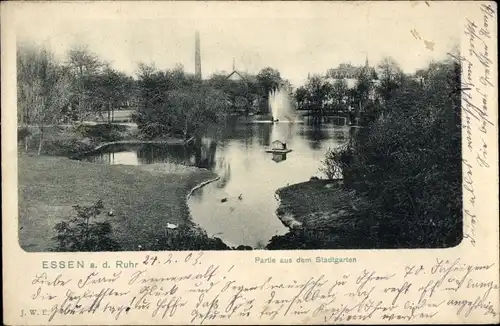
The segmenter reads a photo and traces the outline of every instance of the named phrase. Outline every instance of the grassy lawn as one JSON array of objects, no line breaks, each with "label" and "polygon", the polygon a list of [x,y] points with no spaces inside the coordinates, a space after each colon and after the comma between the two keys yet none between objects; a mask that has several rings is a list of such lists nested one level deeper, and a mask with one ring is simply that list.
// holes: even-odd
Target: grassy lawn
[{"label": "grassy lawn", "polygon": [[315,180],[292,185],[282,188],[277,191],[281,201],[278,213],[286,213],[290,214],[305,227],[312,226],[316,227],[322,224],[327,225],[332,222],[334,215],[340,218],[345,215],[351,216],[360,210],[365,208],[367,204],[353,193],[346,192],[340,188],[341,184],[335,181],[323,180]]},{"label": "grassy lawn", "polygon": [[268,245],[268,249],[322,249],[375,248],[383,245],[380,241],[378,223],[371,213],[371,204],[353,192],[345,191],[338,182],[326,180],[314,180],[285,187],[277,190],[280,200],[280,205],[277,212],[279,217],[286,223],[292,221],[291,217],[301,224],[284,236],[275,236]]},{"label": "grassy lawn", "polygon": [[208,171],[187,167],[180,167],[170,171],[160,165],[138,166],[112,166],[76,161],[61,157],[27,155],[23,153],[19,155],[19,237],[21,247],[29,252],[47,251],[55,245],[52,239],[55,235],[54,227],[56,223],[66,220],[75,215],[72,204],[89,205],[100,199],[104,202],[105,212],[112,210],[115,216],[108,217],[105,213],[103,218],[111,222],[115,238],[124,250],[138,250],[139,244],[143,249],[156,248],[158,241],[165,236],[167,222],[196,229],[192,224],[186,202],[186,196],[190,189],[201,182],[213,178],[214,174]]}]

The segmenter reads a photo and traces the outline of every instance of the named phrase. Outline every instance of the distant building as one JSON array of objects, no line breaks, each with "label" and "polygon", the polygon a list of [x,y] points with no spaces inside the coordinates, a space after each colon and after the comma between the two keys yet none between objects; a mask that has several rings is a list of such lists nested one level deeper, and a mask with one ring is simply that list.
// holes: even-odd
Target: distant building
[{"label": "distant building", "polygon": [[226,77],[228,80],[237,81],[242,81],[246,82],[246,79],[242,74],[235,70],[234,70]]},{"label": "distant building", "polygon": [[255,83],[255,76],[249,75],[248,73],[240,71],[236,69],[234,59],[233,60],[232,72],[227,75],[226,79],[232,81],[236,82],[240,82],[245,88],[244,93],[239,96],[235,97],[233,101],[233,105],[237,110],[242,112],[251,109],[251,111],[257,111],[263,103],[264,99],[256,95],[251,98],[248,97],[248,93],[251,88],[249,84]]},{"label": "distant building", "polygon": [[349,89],[354,88],[356,84],[357,79],[360,74],[365,67],[361,66],[353,66],[349,63],[341,63],[337,68],[333,68],[328,70],[326,75],[326,79],[332,83],[338,80],[345,80]]},{"label": "distant building", "polygon": [[247,82],[247,78],[244,76],[247,74],[237,71],[236,68],[235,64],[235,60],[233,57],[232,72],[225,78],[234,81],[242,81]]},{"label": "distant building", "polygon": [[344,63],[340,64],[337,68],[333,68],[328,70],[325,77],[328,82],[332,84],[339,80],[345,80],[347,85],[348,89],[353,89],[356,85],[359,77],[362,73],[366,73],[370,78],[373,86],[369,95],[370,99],[375,99],[375,88],[379,83],[376,72],[374,67],[369,66],[368,59],[367,59],[364,66],[354,66],[349,63]]}]

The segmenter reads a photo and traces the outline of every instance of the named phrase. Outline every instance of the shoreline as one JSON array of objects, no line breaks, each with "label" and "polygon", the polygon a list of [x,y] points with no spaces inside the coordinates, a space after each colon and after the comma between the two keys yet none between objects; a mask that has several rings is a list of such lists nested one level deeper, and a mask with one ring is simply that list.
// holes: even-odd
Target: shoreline
[{"label": "shoreline", "polygon": [[[343,179],[320,179],[318,180],[310,180],[282,187],[276,190],[275,197],[278,202],[278,207],[276,211],[276,214],[282,223],[291,230],[297,229],[308,224],[307,217],[311,214],[318,212],[322,212],[325,208],[311,205],[306,200],[306,205],[299,201],[301,204],[297,206],[295,200],[289,198],[305,190],[314,195],[321,190],[329,192],[335,191],[335,192],[347,194],[346,190],[342,189]],[[345,205],[338,208],[341,211],[346,209]],[[327,207],[331,210],[337,207]],[[301,206],[300,210],[294,209]],[[307,193],[304,199],[308,198]]]},{"label": "shoreline", "polygon": [[[379,213],[377,204],[373,202],[349,188],[345,188],[339,183],[322,179],[318,180],[311,180],[278,189],[275,196],[279,198],[276,216],[290,230],[287,234],[271,239],[268,249],[277,250],[286,249],[370,249],[425,248],[418,237],[401,233],[407,230],[414,230],[420,227],[418,223],[402,219],[397,216],[385,215]],[[436,248],[446,248],[456,246],[457,242],[442,246],[436,246]]]},{"label": "shoreline", "polygon": [[[188,139],[173,137],[158,138],[149,140],[145,139],[140,139],[138,131],[132,127],[119,125],[125,129],[121,130],[113,130],[113,132],[104,131],[104,132],[92,135],[77,130],[78,126],[73,126],[69,129],[59,125],[53,125],[51,128],[47,127],[43,141],[42,155],[67,157],[71,159],[78,159],[83,156],[92,154],[108,146],[119,145],[161,144],[177,146],[188,145],[196,138],[193,136]],[[25,146],[24,152],[29,153],[36,153],[39,145],[38,131],[36,130],[23,139],[18,139],[18,151],[21,145]]]},{"label": "shoreline", "polygon": [[275,199],[277,200],[278,204],[276,211],[276,215],[283,225],[291,231],[302,226],[302,225],[303,224],[296,220],[291,212],[287,212],[283,209],[282,208],[281,198],[279,193],[281,188],[282,189],[286,187],[284,187],[277,189],[274,195]]},{"label": "shoreline", "polygon": [[[195,191],[207,185],[220,179],[220,176],[217,176],[217,177],[210,179],[206,181],[201,182],[190,190],[186,196],[186,201],[189,200],[189,199],[193,193]],[[208,171],[206,169],[200,168],[198,168],[196,169]]]},{"label": "shoreline", "polygon": [[[187,166],[185,171],[175,172],[160,169],[144,170],[137,166],[111,166],[72,160],[68,157],[43,155],[35,156],[19,154],[19,203],[20,207],[19,224],[19,242],[22,249],[28,252],[49,252],[54,246],[53,238],[56,234],[54,229],[55,223],[71,219],[75,214],[72,206],[76,204],[87,205],[103,198],[106,209],[115,212],[111,218],[103,215],[98,219],[108,220],[112,225],[114,237],[119,243],[123,251],[156,250],[225,250],[230,249],[219,238],[209,236],[193,220],[186,200],[194,190],[214,181],[214,174],[208,170]],[[178,226],[173,237],[166,227],[168,222]]]},{"label": "shoreline", "polygon": [[186,145],[193,141],[194,136],[186,140],[182,140],[178,138],[174,138],[163,140],[141,140],[137,139],[127,140],[121,140],[101,143],[93,147],[92,149],[84,151],[69,157],[71,159],[77,159],[82,156],[92,154],[107,146],[118,145],[130,145],[153,144],[162,144],[171,146],[178,145]]},{"label": "shoreline", "polygon": [[289,230],[285,235],[272,237],[267,248],[271,250],[296,249],[351,249],[356,248],[360,249],[374,239],[374,234],[371,235],[373,223],[369,216],[370,204],[354,192],[344,188],[342,179],[320,179],[318,180],[311,180],[279,188],[275,195],[279,205],[276,211],[276,215]]},{"label": "shoreline", "polygon": [[[125,251],[149,248],[153,250],[195,250],[189,246],[195,246],[200,249],[223,249],[227,247],[221,240],[215,237],[208,237],[205,230],[195,223],[187,202],[195,190],[219,179],[218,175],[204,168],[181,164],[177,164],[177,168],[167,168],[159,165],[137,166],[124,165],[110,166],[84,162],[81,158],[113,145],[158,144],[186,146],[194,140],[194,135],[188,139],[169,137],[161,139],[147,140],[137,139],[138,135],[134,133],[122,136],[120,140],[106,141],[101,138],[84,137],[76,132],[62,132],[56,128],[52,130],[45,140],[46,150],[39,156],[33,150],[26,154],[18,144],[18,156],[31,171],[21,175],[30,175],[26,179],[20,175],[21,186],[32,188],[39,192],[37,182],[44,182],[48,176],[57,177],[58,169],[62,177],[57,186],[52,186],[53,196],[60,199],[54,200],[46,195],[36,199],[28,189],[20,204],[24,210],[21,222],[30,221],[35,224],[40,224],[44,217],[35,211],[29,211],[29,207],[34,205],[42,207],[40,211],[50,212],[62,209],[64,211],[52,213],[52,220],[65,221],[74,213],[71,208],[74,203],[89,203],[100,198],[115,212],[116,217],[110,220],[116,237]],[[49,236],[42,238],[30,227],[24,226],[20,234],[20,246],[27,251],[48,251],[53,245],[51,238],[54,234],[53,222],[43,225],[43,233]],[[175,239],[168,239],[172,234],[162,233],[167,222],[178,226]],[[80,180],[89,180],[81,189],[86,189],[84,193],[78,189],[69,191],[70,183],[81,183]],[[120,190],[109,191],[114,187],[109,176],[110,172],[116,177],[117,184],[121,184]],[[136,235],[131,238],[126,235],[127,223]],[[42,173],[38,167],[45,165],[51,161],[55,166],[45,166]],[[131,184],[126,175],[131,173],[135,174]],[[67,175],[72,169],[76,169],[74,173]],[[145,187],[142,193],[137,187]],[[137,191],[139,196],[129,195]]]}]

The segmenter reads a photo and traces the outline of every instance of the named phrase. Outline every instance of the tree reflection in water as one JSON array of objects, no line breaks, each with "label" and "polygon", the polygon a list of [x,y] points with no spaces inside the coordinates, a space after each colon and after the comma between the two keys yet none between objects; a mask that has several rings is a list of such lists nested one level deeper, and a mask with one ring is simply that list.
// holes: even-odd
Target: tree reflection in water
[{"label": "tree reflection in water", "polygon": [[189,158],[190,154],[188,150],[182,145],[174,145],[152,144],[143,144],[138,147],[136,152],[140,164],[168,163],[183,164],[189,165]]},{"label": "tree reflection in water", "polygon": [[195,154],[195,166],[202,168],[205,168],[209,170],[213,170],[215,166],[216,161],[215,157],[216,157],[217,142],[211,138],[201,137],[197,137],[195,140],[195,146],[194,150]]},{"label": "tree reflection in water", "polygon": [[314,150],[320,149],[321,147],[322,142],[329,139],[331,137],[330,136],[326,130],[321,128],[321,125],[315,124],[314,124],[310,126],[305,126],[305,128],[299,133],[302,135],[309,141],[308,143],[310,148]]},{"label": "tree reflection in water", "polygon": [[220,177],[220,178],[217,182],[217,187],[220,188],[224,188],[230,180],[231,178],[231,165],[224,159],[226,158],[222,158],[218,160],[217,165],[217,171],[215,171]]}]

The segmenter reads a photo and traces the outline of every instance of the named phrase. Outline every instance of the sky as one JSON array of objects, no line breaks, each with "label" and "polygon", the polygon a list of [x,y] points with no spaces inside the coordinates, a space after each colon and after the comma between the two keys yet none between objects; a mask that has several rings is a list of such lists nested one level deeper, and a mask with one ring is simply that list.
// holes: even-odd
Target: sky
[{"label": "sky", "polygon": [[[255,73],[266,66],[275,68],[296,87],[303,84],[309,74],[322,74],[341,63],[364,64],[367,57],[371,65],[376,65],[384,56],[392,56],[407,73],[426,66],[430,61],[444,58],[453,45],[459,43],[463,22],[463,8],[455,3],[395,2],[391,3],[299,2],[208,2],[149,2],[85,3],[59,4],[33,3],[22,8],[22,15],[16,16],[17,40],[23,42],[27,41],[44,44],[62,60],[70,47],[85,45],[102,59],[109,61],[114,68],[129,74],[137,73],[138,62],[152,63],[160,69],[172,68],[177,64],[182,64],[187,72],[194,72],[194,31],[199,30],[201,42],[202,72],[204,77],[221,71],[232,72],[233,58],[237,70]],[[429,48],[424,41],[432,42]]]}]

